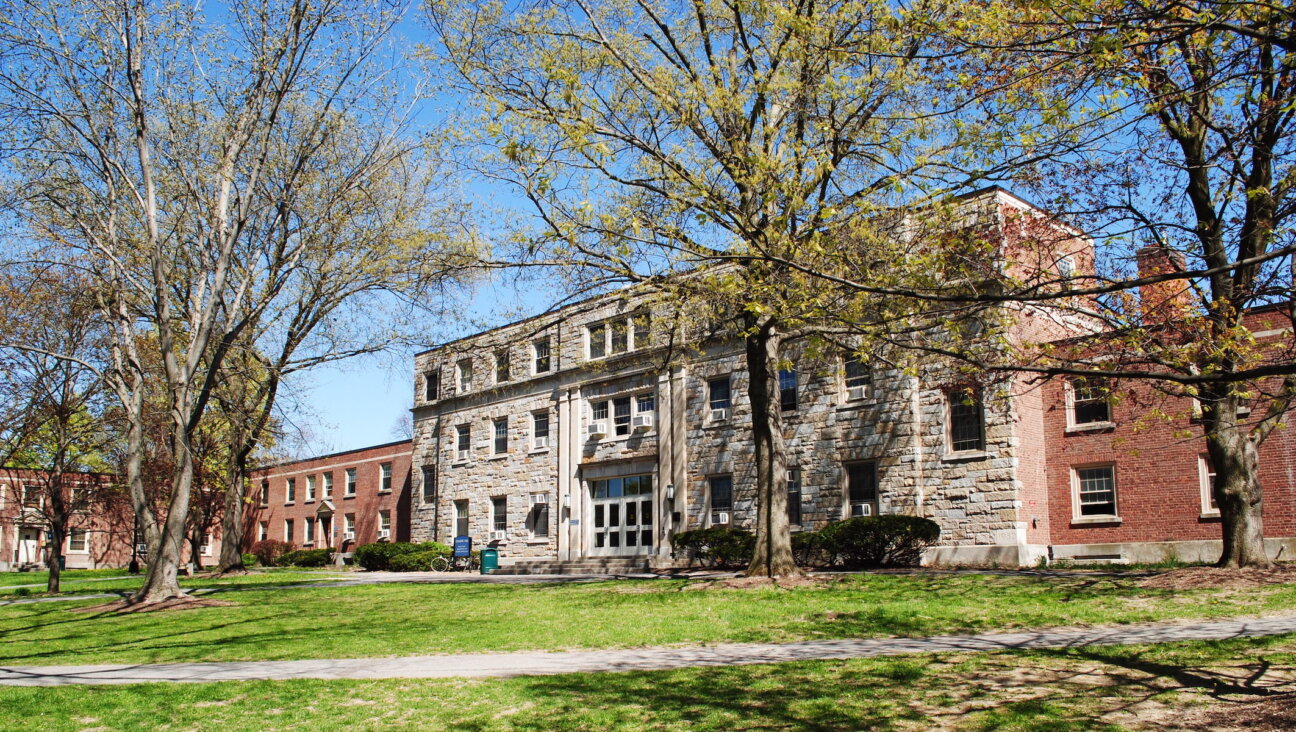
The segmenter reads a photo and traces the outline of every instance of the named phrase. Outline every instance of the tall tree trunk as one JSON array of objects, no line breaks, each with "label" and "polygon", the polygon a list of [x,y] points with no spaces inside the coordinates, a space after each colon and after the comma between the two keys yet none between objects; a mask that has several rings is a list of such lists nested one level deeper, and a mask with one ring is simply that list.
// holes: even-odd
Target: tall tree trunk
[{"label": "tall tree trunk", "polygon": [[799,574],[791,549],[790,529],[787,514],[787,494],[786,459],[777,381],[781,336],[774,318],[749,315],[744,318],[746,327],[745,346],[749,377],[748,392],[752,415],[752,424],[757,472],[756,529],[756,542],[752,560],[747,572],[749,576],[778,577]]},{"label": "tall tree trunk", "polygon": [[1259,464],[1258,447],[1246,428],[1237,422],[1238,398],[1231,396],[1214,402],[1208,420],[1207,448],[1216,475],[1212,489],[1221,514],[1223,550],[1217,566],[1230,568],[1253,567],[1268,568],[1271,564],[1264,545],[1263,514],[1263,493],[1259,478]]},{"label": "tall tree trunk", "polygon": [[220,556],[217,572],[224,573],[246,570],[242,560],[242,548],[244,536],[244,480],[242,465],[231,465],[227,475],[226,492],[223,503]]},{"label": "tall tree trunk", "polygon": [[61,573],[60,560],[62,556],[62,548],[66,533],[64,527],[58,525],[58,522],[51,522],[47,535],[49,544],[47,556],[48,570],[47,591],[52,593],[60,591]]},{"label": "tall tree trunk", "polygon": [[178,573],[183,544],[187,536],[187,524],[193,480],[194,467],[190,437],[185,431],[177,429],[175,454],[176,466],[172,475],[171,501],[168,507],[168,513],[155,542],[150,541],[150,560],[143,585],[128,599],[130,604],[158,602],[185,596],[178,583]]},{"label": "tall tree trunk", "polygon": [[69,522],[68,503],[64,500],[63,489],[64,472],[61,467],[63,463],[63,450],[61,445],[56,454],[56,463],[48,478],[47,488],[48,510],[46,517],[49,525],[47,534],[49,546],[47,562],[48,567],[47,592],[60,592],[61,572],[60,560]]}]

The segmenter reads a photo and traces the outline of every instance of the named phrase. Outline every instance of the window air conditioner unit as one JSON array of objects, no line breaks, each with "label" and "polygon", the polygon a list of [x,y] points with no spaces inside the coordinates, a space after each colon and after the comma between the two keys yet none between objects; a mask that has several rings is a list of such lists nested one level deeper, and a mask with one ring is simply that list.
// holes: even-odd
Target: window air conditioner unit
[{"label": "window air conditioner unit", "polygon": [[851,505],[851,517],[867,517],[873,515],[873,505],[870,503],[859,503]]},{"label": "window air conditioner unit", "polygon": [[606,422],[594,422],[589,424],[588,429],[588,437],[601,437],[607,434]]},{"label": "window air conditioner unit", "polygon": [[648,414],[634,416],[632,423],[633,429],[637,431],[644,430],[650,430],[653,426],[653,416]]},{"label": "window air conditioner unit", "polygon": [[536,437],[533,441],[533,449],[542,449],[548,447],[548,437]]},{"label": "window air conditioner unit", "polygon": [[469,454],[469,450],[458,450],[456,454],[457,460],[462,461],[467,461]]},{"label": "window air conditioner unit", "polygon": [[710,417],[712,421],[721,421],[729,419],[729,408],[713,408]]},{"label": "window air conditioner unit", "polygon": [[548,493],[530,494],[530,504],[535,505],[548,504]]},{"label": "window air conditioner unit", "polygon": [[344,535],[344,540],[355,540],[355,531],[347,531]]},{"label": "window air conditioner unit", "polygon": [[379,539],[386,539],[390,538],[390,533],[391,533],[389,529],[383,529],[379,531]]},{"label": "window air conditioner unit", "polygon": [[506,540],[507,536],[507,530],[493,530],[490,534],[491,541],[502,541]]},{"label": "window air conditioner unit", "polygon": [[712,512],[712,525],[725,525],[730,524],[731,517],[729,512]]},{"label": "window air conditioner unit", "polygon": [[867,386],[855,386],[847,388],[847,396],[848,400],[860,400],[867,397]]}]

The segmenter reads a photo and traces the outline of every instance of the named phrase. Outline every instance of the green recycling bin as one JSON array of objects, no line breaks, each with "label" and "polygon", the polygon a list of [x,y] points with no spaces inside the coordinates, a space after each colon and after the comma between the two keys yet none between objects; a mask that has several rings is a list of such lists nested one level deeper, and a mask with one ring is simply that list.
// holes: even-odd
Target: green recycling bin
[{"label": "green recycling bin", "polygon": [[486,548],[481,550],[480,555],[480,574],[485,575],[491,573],[499,568],[499,550],[494,548]]}]

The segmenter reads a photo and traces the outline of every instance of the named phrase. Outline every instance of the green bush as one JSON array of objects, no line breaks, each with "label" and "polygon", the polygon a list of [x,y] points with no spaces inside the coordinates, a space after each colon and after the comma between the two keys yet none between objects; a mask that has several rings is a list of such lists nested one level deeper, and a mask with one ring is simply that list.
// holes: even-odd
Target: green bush
[{"label": "green bush", "polygon": [[390,561],[390,570],[400,572],[415,572],[430,571],[432,562],[436,558],[442,554],[435,551],[419,551],[395,556]]},{"label": "green bush", "polygon": [[813,567],[824,566],[832,563],[832,557],[829,552],[825,550],[823,535],[816,531],[804,531],[791,534],[792,552],[797,566]]},{"label": "green bush", "polygon": [[288,552],[278,557],[276,561],[276,566],[319,567],[327,566],[332,560],[333,551],[327,547],[317,549],[307,549]]},{"label": "green bush", "polygon": [[755,544],[755,537],[751,532],[738,528],[721,526],[682,532],[672,537],[673,556],[686,558],[690,564],[696,562],[706,567],[740,567],[750,563]]},{"label": "green bush", "polygon": [[929,519],[903,515],[882,515],[878,516],[854,518],[831,524],[820,531],[823,550],[842,565],[855,568],[916,566],[920,563],[923,551],[938,540],[940,532],[939,525]]},{"label": "green bush", "polygon": [[357,547],[354,554],[354,562],[367,571],[420,571],[418,570],[398,570],[393,565],[393,560],[397,557],[417,553],[428,553],[434,556],[448,556],[452,551],[450,547],[436,542],[428,542],[417,544],[405,542],[378,542]]},{"label": "green bush", "polygon": [[294,546],[287,542],[275,540],[263,540],[253,543],[249,552],[256,556],[258,563],[263,566],[274,566],[278,557],[293,550]]},{"label": "green bush", "polygon": [[256,555],[251,553],[242,553],[241,558],[244,567],[252,567],[258,565],[258,559]]}]

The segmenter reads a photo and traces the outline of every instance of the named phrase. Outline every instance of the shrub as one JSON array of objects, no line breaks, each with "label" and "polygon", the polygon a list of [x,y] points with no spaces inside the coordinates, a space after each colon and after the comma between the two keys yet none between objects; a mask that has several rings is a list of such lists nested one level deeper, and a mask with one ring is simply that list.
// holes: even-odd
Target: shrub
[{"label": "shrub", "polygon": [[755,543],[755,537],[751,532],[738,528],[721,526],[682,532],[672,537],[673,556],[686,558],[690,563],[696,562],[707,567],[731,567],[744,566],[751,561]]},{"label": "shrub", "polygon": [[804,531],[791,534],[792,553],[797,566],[824,566],[831,563],[832,557],[825,549],[823,535],[816,531]]},{"label": "shrub", "polygon": [[[396,557],[416,553],[429,553],[435,556],[448,556],[452,551],[450,547],[436,542],[427,542],[419,544],[404,542],[378,542],[357,547],[354,554],[355,563],[368,571],[387,571],[394,570],[393,561]],[[419,571],[417,570],[395,570],[399,571]]]},{"label": "shrub", "polygon": [[276,566],[321,567],[326,566],[331,562],[333,551],[327,547],[317,549],[307,549],[288,552],[279,556],[276,562]]},{"label": "shrub", "polygon": [[242,553],[241,558],[244,567],[252,567],[258,565],[258,559],[256,555],[251,553]]},{"label": "shrub", "polygon": [[939,525],[927,518],[902,515],[883,515],[855,518],[831,524],[820,531],[823,550],[847,567],[874,567],[915,566],[920,563],[923,551],[938,540],[940,532]]},{"label": "shrub", "polygon": [[293,545],[287,542],[269,539],[256,542],[250,547],[250,553],[256,556],[257,562],[263,566],[274,566],[279,556],[294,549]]},{"label": "shrub", "polygon": [[430,571],[432,560],[441,555],[438,551],[417,551],[392,557],[389,564],[392,571],[403,572],[411,572]]}]

